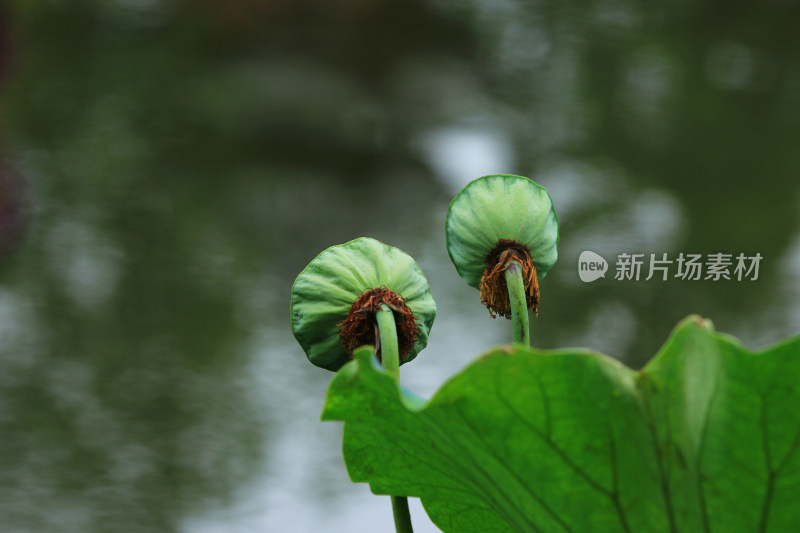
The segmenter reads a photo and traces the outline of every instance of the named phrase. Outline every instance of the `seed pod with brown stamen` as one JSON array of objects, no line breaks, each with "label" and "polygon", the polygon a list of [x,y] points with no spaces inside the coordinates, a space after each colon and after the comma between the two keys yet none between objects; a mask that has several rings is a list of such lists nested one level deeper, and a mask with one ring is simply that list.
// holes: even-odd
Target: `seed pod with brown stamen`
[{"label": "seed pod with brown stamen", "polygon": [[426,278],[412,258],[400,250],[370,238],[359,238],[344,244],[333,246],[322,252],[299,274],[292,287],[291,302],[292,331],[311,362],[320,367],[335,371],[352,358],[352,350],[363,345],[374,345],[380,354],[375,313],[384,303],[392,310],[397,328],[400,364],[410,361],[426,346],[429,332],[437,311]]},{"label": "seed pod with brown stamen", "polygon": [[510,258],[521,262],[528,308],[536,311],[539,303],[539,283],[557,260],[557,251],[559,222],[549,194],[545,189],[527,178],[513,175],[490,175],[473,180],[454,198],[449,207],[446,222],[446,233],[448,253],[459,274],[470,285],[480,290],[482,303],[486,305],[493,317],[497,314],[510,318],[509,298],[504,275]]}]

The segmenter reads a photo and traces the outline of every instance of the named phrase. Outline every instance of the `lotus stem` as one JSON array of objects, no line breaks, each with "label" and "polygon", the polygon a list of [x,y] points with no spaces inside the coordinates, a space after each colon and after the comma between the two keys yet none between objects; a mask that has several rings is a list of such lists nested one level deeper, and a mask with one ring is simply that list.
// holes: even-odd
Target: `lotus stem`
[{"label": "lotus stem", "polygon": [[522,265],[519,261],[513,259],[508,262],[505,271],[505,276],[506,284],[508,289],[513,332],[512,335],[513,342],[530,346],[529,312],[528,311]]},{"label": "lotus stem", "polygon": [[413,533],[407,497],[391,496],[396,530],[399,533]]},{"label": "lotus stem", "polygon": [[[385,371],[391,375],[395,382],[399,384],[399,353],[396,323],[392,310],[384,303],[376,313],[376,320],[378,326],[382,365]],[[397,496],[391,496],[395,526],[397,533],[413,533],[407,497]]]},{"label": "lotus stem", "polygon": [[395,382],[399,383],[399,350],[396,323],[393,312],[387,304],[383,304],[375,314],[379,331],[379,342],[382,366],[386,372],[391,375]]}]

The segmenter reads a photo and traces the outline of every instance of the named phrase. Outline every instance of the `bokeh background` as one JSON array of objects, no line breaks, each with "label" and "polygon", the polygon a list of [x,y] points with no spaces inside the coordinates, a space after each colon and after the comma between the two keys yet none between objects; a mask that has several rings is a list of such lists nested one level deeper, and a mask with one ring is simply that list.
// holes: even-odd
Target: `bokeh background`
[{"label": "bokeh background", "polygon": [[[533,342],[539,347],[589,346],[640,368],[657,350],[679,318],[699,312],[755,350],[800,331],[800,10],[796,1],[679,0],[663,4],[629,0],[404,0],[225,0],[0,1],[0,528],[4,532],[219,533],[392,531],[389,501],[348,480],[340,454],[341,426],[318,421],[330,373],[310,366],[290,333],[288,309],[291,281],[320,250],[359,236],[372,236],[411,253],[427,275],[440,310],[426,351],[402,372],[406,387],[428,396],[481,351],[510,337],[507,321],[492,319],[451,267],[444,246],[444,218],[449,201],[470,179],[493,172],[528,175],[550,190],[562,222],[559,262],[543,282],[540,315],[532,324]],[[613,259],[618,252],[762,254],[758,281],[578,281],[577,256],[587,248]],[[417,532],[437,531],[413,500]]]}]

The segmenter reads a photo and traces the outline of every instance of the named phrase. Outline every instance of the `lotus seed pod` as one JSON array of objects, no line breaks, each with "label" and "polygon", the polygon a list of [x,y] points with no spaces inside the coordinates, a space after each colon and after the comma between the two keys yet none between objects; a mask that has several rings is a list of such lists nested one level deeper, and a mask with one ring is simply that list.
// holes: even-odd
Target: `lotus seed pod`
[{"label": "lotus seed pod", "polygon": [[379,345],[375,312],[385,303],[393,311],[397,328],[400,364],[410,361],[426,346],[429,333],[436,314],[436,307],[426,279],[415,261],[407,253],[370,238],[359,238],[347,243],[330,247],[318,255],[297,277],[292,288],[290,309],[293,334],[313,364],[334,371],[352,359],[352,351],[362,345]]},{"label": "lotus seed pod", "polygon": [[510,318],[508,293],[503,273],[509,260],[515,259],[522,263],[528,308],[537,311],[539,299],[539,282],[556,262],[559,222],[548,191],[527,178],[513,175],[490,175],[473,180],[454,198],[449,207],[446,220],[446,236],[448,253],[459,275],[470,285],[481,291],[481,300],[488,308],[493,317],[497,314]]}]

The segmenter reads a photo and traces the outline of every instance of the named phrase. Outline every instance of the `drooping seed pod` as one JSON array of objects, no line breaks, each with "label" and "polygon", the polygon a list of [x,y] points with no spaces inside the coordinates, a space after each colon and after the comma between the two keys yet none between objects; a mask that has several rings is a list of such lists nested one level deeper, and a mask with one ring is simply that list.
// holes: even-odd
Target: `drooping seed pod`
[{"label": "drooping seed pod", "polygon": [[436,307],[426,279],[415,261],[405,252],[370,238],[359,238],[344,244],[330,247],[318,255],[297,277],[292,288],[290,309],[293,334],[312,363],[323,368],[335,371],[351,359],[353,349],[363,345],[375,345],[380,358],[380,350],[375,313],[384,303],[392,310],[397,328],[400,364],[410,361],[427,345],[428,336],[436,314]]},{"label": "drooping seed pod", "polygon": [[446,233],[448,253],[459,275],[470,285],[480,290],[482,303],[486,305],[493,317],[497,314],[510,318],[509,297],[503,273],[510,259],[516,259],[522,266],[528,309],[538,310],[540,281],[557,260],[557,251],[559,222],[548,191],[527,178],[513,175],[490,175],[473,180],[454,198],[449,207],[446,220]]}]

